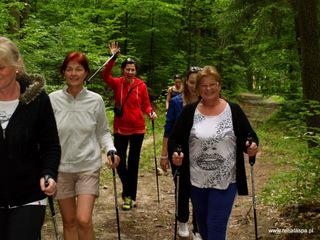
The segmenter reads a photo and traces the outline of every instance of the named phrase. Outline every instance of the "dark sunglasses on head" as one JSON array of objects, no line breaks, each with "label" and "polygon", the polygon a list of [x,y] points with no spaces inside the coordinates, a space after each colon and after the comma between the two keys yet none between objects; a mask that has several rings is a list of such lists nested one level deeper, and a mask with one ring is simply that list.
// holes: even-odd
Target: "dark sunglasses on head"
[{"label": "dark sunglasses on head", "polygon": [[190,67],[190,72],[194,73],[198,72],[202,70],[202,68],[197,66],[194,66]]}]

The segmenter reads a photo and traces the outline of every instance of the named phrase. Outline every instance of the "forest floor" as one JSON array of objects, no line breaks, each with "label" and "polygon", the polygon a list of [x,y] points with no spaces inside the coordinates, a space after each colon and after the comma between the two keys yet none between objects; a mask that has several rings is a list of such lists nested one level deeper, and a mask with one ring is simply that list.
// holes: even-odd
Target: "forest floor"
[{"label": "forest floor", "polygon": [[[139,174],[137,200],[137,207],[129,211],[123,211],[121,208],[121,183],[117,176],[117,184],[118,194],[121,240],[169,240],[173,239],[174,233],[174,217],[175,213],[174,192],[174,187],[171,173],[166,173],[159,176],[160,196],[160,205],[157,201],[156,179],[154,172],[145,170],[140,170]],[[256,207],[258,226],[258,233],[259,239],[269,240],[274,239],[320,239],[319,226],[315,226],[309,229],[297,229],[286,217],[281,210],[274,207],[268,206],[259,201],[259,195],[267,181],[274,173],[290,166],[280,167],[274,163],[262,146],[261,150],[258,155],[256,164],[254,166],[254,178],[257,204]],[[114,240],[118,239],[117,231],[116,216],[114,201],[113,183],[111,179],[106,182],[102,183],[100,190],[100,197],[97,199],[93,215],[96,235],[96,239],[103,240]],[[228,240],[244,240],[255,239],[254,223],[253,216],[251,185],[250,167],[247,163],[247,172],[249,188],[249,196],[238,196],[235,201],[231,217],[229,222],[228,235]],[[275,107],[272,103],[267,106],[265,102],[260,108],[261,113],[257,113],[257,107],[255,103],[251,103],[247,105],[243,105],[244,110],[252,121],[253,117],[251,113],[250,107],[255,107],[253,113],[260,117],[256,119],[261,119],[261,115],[268,117]],[[48,215],[42,231],[43,239],[54,239],[54,235],[50,216]],[[152,137],[145,139],[143,147],[153,152],[153,141]],[[62,236],[62,224],[60,215],[56,206],[58,231]],[[293,231],[299,231],[304,233],[296,233],[288,234]],[[110,169],[104,168],[101,172],[110,171]],[[254,123],[259,124],[259,120]],[[191,230],[191,224],[189,224]]]}]

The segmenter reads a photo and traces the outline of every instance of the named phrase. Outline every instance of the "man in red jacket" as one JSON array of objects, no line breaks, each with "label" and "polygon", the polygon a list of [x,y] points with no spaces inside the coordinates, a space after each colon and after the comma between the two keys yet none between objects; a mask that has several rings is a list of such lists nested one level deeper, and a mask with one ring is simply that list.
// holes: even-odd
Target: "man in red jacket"
[{"label": "man in red jacket", "polygon": [[[110,43],[110,51],[115,57],[106,66],[102,74],[102,76],[107,85],[111,87],[114,93],[115,110],[113,132],[114,130],[114,144],[121,160],[117,168],[118,173],[122,183],[122,197],[124,201],[122,206],[123,210],[129,210],[135,206],[138,178],[138,173],[140,154],[142,144],[146,130],[143,112],[147,114],[153,121],[158,117],[152,109],[149,98],[146,84],[140,79],[136,77],[137,67],[135,61],[130,58],[127,59],[121,64],[122,76],[118,77],[112,77],[112,69],[115,63],[116,57],[120,50],[120,48],[117,42]],[[128,163],[126,163],[126,159],[128,144],[130,144],[129,150]]]}]

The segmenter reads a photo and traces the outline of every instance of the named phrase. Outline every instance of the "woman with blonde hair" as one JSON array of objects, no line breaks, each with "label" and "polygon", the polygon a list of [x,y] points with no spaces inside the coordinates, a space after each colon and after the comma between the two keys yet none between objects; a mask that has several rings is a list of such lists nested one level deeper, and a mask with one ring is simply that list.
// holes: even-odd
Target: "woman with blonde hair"
[{"label": "woman with blonde hair", "polygon": [[[56,124],[49,97],[44,90],[44,82],[43,78],[37,75],[30,75],[26,74],[21,56],[17,47],[12,41],[4,37],[0,37],[0,150],[1,154],[0,173],[0,239],[11,240],[19,239],[36,240],[40,237],[40,233],[45,215],[45,209],[47,202],[46,195],[53,195],[56,190],[57,171],[60,159],[61,152]],[[45,178],[48,179],[48,185],[45,184]]]}]

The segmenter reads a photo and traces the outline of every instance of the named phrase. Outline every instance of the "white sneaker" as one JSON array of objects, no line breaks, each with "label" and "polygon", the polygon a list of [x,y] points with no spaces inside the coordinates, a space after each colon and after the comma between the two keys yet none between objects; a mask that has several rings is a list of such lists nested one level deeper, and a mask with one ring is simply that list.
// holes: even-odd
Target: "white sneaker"
[{"label": "white sneaker", "polygon": [[183,223],[178,221],[178,235],[181,237],[189,237],[189,232],[188,223]]},{"label": "white sneaker", "polygon": [[196,232],[194,233],[193,234],[193,238],[191,239],[196,240],[202,240],[200,233]]}]

